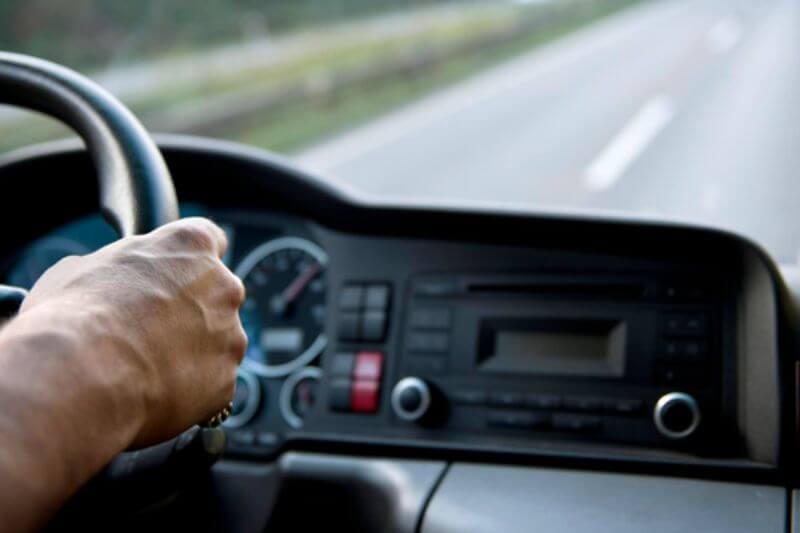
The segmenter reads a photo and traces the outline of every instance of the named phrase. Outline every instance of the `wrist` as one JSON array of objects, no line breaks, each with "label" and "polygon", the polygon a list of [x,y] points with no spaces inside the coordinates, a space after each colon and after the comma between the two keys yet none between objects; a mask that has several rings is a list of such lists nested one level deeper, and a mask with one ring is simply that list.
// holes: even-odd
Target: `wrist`
[{"label": "wrist", "polygon": [[0,355],[8,353],[9,363],[25,374],[29,382],[49,383],[49,389],[36,392],[61,404],[50,406],[56,416],[65,416],[78,427],[85,427],[88,422],[102,423],[107,429],[114,446],[129,447],[144,422],[144,403],[141,391],[144,370],[130,354],[131,347],[126,346],[112,326],[120,321],[112,319],[108,306],[101,303],[60,298],[46,301],[23,311],[0,331]]}]

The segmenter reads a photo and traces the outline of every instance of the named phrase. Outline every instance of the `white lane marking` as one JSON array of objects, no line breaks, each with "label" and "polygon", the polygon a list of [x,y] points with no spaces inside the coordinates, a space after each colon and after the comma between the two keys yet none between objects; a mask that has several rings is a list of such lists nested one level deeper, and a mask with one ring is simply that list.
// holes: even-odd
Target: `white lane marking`
[{"label": "white lane marking", "polygon": [[585,174],[585,181],[589,189],[597,191],[609,188],[616,182],[634,160],[645,150],[648,145],[673,117],[674,113],[674,106],[670,98],[664,95],[660,95],[650,99],[633,117],[609,144],[598,155],[587,168]]},{"label": "white lane marking", "polygon": [[645,34],[657,25],[661,26],[683,12],[684,4],[664,2],[644,5],[626,10],[578,30],[572,34],[498,65],[474,77],[437,92],[356,129],[295,154],[294,162],[317,173],[327,173],[379,149],[414,135],[426,127],[478,106],[489,99],[502,97],[506,92],[551,76],[557,69],[566,68],[606,47],[611,47],[641,34]]},{"label": "white lane marking", "polygon": [[709,31],[707,35],[707,44],[709,48],[713,53],[718,54],[726,52],[730,50],[738,44],[742,37],[742,28],[740,22],[732,16],[727,16],[716,23]]}]

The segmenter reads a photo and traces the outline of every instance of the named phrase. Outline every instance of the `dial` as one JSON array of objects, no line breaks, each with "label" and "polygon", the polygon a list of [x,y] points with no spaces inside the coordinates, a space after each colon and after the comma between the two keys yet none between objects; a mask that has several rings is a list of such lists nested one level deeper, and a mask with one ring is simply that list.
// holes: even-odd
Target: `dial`
[{"label": "dial", "polygon": [[236,273],[244,282],[248,294],[241,310],[241,317],[249,342],[243,365],[254,373],[266,377],[280,377],[306,365],[315,359],[323,350],[327,342],[324,332],[325,304],[324,270],[327,262],[327,255],[317,245],[307,240],[294,237],[284,237],[267,242],[258,247],[245,257],[236,269]]},{"label": "dial", "polygon": [[302,427],[305,417],[313,408],[317,399],[318,387],[321,377],[321,369],[314,367],[307,367],[292,375],[285,381],[281,390],[279,402],[282,415],[287,424],[296,429]]}]

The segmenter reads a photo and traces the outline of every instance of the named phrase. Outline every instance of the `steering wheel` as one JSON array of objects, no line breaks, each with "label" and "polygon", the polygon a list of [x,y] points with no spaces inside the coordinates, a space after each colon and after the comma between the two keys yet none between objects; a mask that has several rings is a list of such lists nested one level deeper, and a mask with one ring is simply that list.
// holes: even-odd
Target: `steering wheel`
[{"label": "steering wheel", "polygon": [[[89,79],[67,68],[41,59],[14,53],[0,52],[0,103],[31,109],[60,120],[80,135],[93,159],[99,183],[100,209],[104,217],[121,237],[147,232],[178,218],[178,201],[168,169],[158,149],[144,128],[127,108],[107,91]],[[25,296],[25,291],[16,287],[0,286],[0,318],[15,314]]]},{"label": "steering wheel", "polygon": [[84,76],[62,66],[43,60],[19,54],[0,52],[0,102],[41,112],[61,121],[76,131],[84,141],[96,167],[99,183],[101,211],[106,219],[121,237],[147,232],[178,218],[178,202],[170,174],[158,149],[144,128],[128,109],[107,91]]},{"label": "steering wheel", "polygon": [[[99,185],[99,206],[105,219],[121,237],[147,232],[179,218],[178,203],[173,183],[161,153],[143,126],[123,104],[108,92],[90,79],[67,68],[41,59],[14,53],[0,52],[0,102],[37,111],[61,121],[78,133],[83,140],[96,168]],[[207,434],[196,429],[173,440],[144,451],[120,454],[91,484],[94,493],[109,491],[97,489],[97,485],[121,487],[127,496],[135,487],[140,488],[156,475],[162,480],[165,475],[179,476],[196,463],[209,463],[207,451],[216,459],[224,442],[224,435],[220,430]],[[0,317],[15,314],[26,294],[24,289],[0,285]]]}]

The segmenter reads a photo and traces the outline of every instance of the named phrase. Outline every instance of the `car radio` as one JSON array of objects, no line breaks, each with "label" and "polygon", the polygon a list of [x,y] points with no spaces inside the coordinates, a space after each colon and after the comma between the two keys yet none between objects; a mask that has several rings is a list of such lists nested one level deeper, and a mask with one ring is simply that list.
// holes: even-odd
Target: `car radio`
[{"label": "car radio", "polygon": [[425,275],[412,279],[404,318],[399,375],[390,396],[396,424],[418,424],[427,430],[518,438],[585,440],[691,448],[700,452],[728,434],[723,415],[723,356],[732,350],[720,334],[724,306],[711,280],[677,280],[648,276],[562,275],[542,274],[517,276],[451,275]]}]

